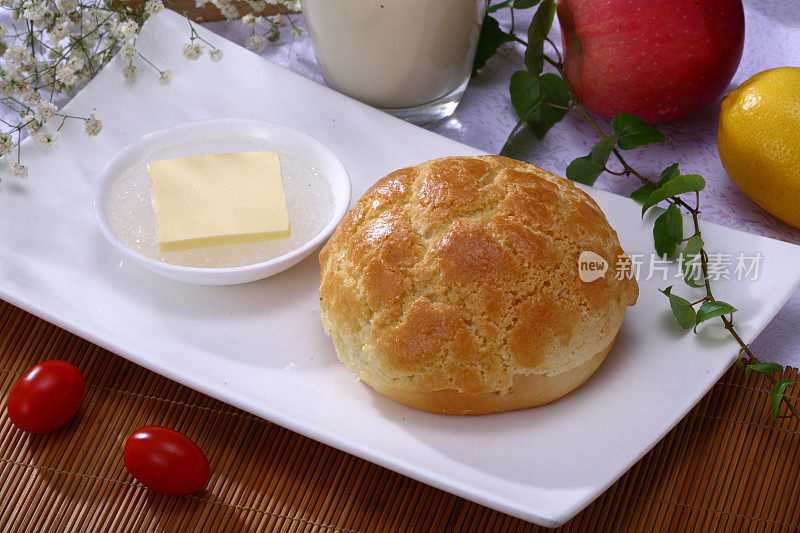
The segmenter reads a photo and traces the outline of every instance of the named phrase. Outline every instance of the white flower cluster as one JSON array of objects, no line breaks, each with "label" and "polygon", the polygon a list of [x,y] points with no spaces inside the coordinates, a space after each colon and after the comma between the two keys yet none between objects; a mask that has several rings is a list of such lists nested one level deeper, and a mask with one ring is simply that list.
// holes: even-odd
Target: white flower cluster
[{"label": "white flower cluster", "polygon": [[112,36],[119,41],[126,42],[130,42],[137,35],[139,28],[138,24],[132,20],[128,20],[119,22],[114,25],[111,31]]},{"label": "white flower cluster", "polygon": [[123,79],[128,82],[134,82],[137,76],[137,68],[134,64],[129,64],[123,68],[122,75],[123,73]]},{"label": "white flower cluster", "polygon": [[45,131],[36,136],[36,141],[39,147],[44,150],[48,150],[56,143],[57,137],[57,133],[53,133]]},{"label": "white flower cluster", "polygon": [[[223,58],[223,53],[221,49],[216,48],[210,43],[201,38],[197,34],[193,34],[191,41],[183,45],[182,52],[185,58],[192,61],[197,61],[204,53],[207,45],[212,48],[209,52],[209,57],[212,62],[220,62]],[[167,81],[171,75],[171,71],[165,80],[162,74],[162,81]],[[201,44],[202,41],[206,44]]]},{"label": "white flower cluster", "polygon": [[[142,21],[136,20],[125,8],[115,11],[103,0],[0,0],[0,5],[10,10],[13,29],[0,22],[0,86],[1,104],[19,117],[17,123],[7,122],[0,132],[0,157],[10,161],[7,166],[10,175],[26,178],[29,169],[19,160],[19,142],[28,134],[40,148],[48,150],[56,144],[59,130],[67,120],[82,120],[87,135],[97,135],[103,126],[94,115],[84,118],[62,113],[54,102],[54,97],[63,91],[67,91],[86,81],[111,59],[120,45],[132,46]],[[149,0],[149,9],[155,11],[162,7],[161,0]]]},{"label": "white flower cluster", "polygon": [[101,121],[97,120],[94,114],[91,114],[86,120],[84,126],[84,130],[87,135],[92,136],[96,136],[102,129],[102,125]]},{"label": "white flower cluster", "polygon": [[245,44],[247,48],[258,52],[262,50],[266,42],[266,38],[263,34],[257,33],[252,33],[247,39]]},{"label": "white flower cluster", "polygon": [[227,20],[233,20],[239,17],[240,15],[239,9],[229,0],[212,0],[213,4]]},{"label": "white flower cluster", "polygon": [[[285,18],[289,18],[292,28],[292,32],[295,37],[302,36],[303,29],[295,25],[289,17],[284,17],[282,14],[300,10],[300,2],[289,0],[245,0],[247,6],[251,9],[251,13],[244,15],[241,20],[243,25],[252,29],[251,34],[245,43],[248,48],[257,52],[262,50],[267,40],[272,41],[278,40],[280,36],[280,28]],[[268,4],[279,8],[277,14],[267,16],[263,17],[259,15],[267,6]],[[269,27],[265,33],[259,33],[255,27],[267,23]]]},{"label": "white flower cluster", "polygon": [[164,9],[164,5],[162,0],[147,0],[145,4],[145,11],[147,15],[151,15],[157,13]]},{"label": "white flower cluster", "polygon": [[289,11],[293,11],[297,12],[301,11],[301,2],[298,0],[266,0],[267,4],[277,5],[282,7]]},{"label": "white flower cluster", "polygon": [[[130,3],[107,0],[0,0],[0,6],[10,11],[12,24],[0,22],[0,104],[19,116],[19,122],[0,127],[0,157],[12,161],[6,166],[12,176],[26,177],[29,169],[19,161],[19,145],[24,136],[32,136],[38,146],[46,150],[53,148],[66,121],[82,120],[84,132],[90,136],[99,135],[103,126],[93,113],[87,118],[60,112],[53,99],[60,93],[74,90],[90,79],[115,57],[122,59],[121,76],[127,82],[135,81],[143,67],[156,69],[160,83],[170,82],[172,70],[160,68],[140,53],[136,46],[137,36],[147,17],[165,9],[165,0],[140,0],[139,9],[132,9]],[[194,0],[199,8],[211,3],[228,20],[241,18],[242,24],[252,30],[245,43],[249,49],[260,51],[268,41],[278,40],[279,27],[288,20],[295,36],[302,33],[287,14],[301,10],[300,1],[292,0]],[[212,63],[223,60],[223,52],[196,32],[190,20],[190,41],[183,45],[182,52],[186,59],[196,61],[207,51]],[[270,6],[278,6],[278,14],[265,17],[262,13]]]},{"label": "white flower cluster", "polygon": [[183,45],[183,50],[182,50],[184,57],[190,60],[195,61],[199,59],[202,56],[204,49],[203,45],[194,42],[190,42]]}]

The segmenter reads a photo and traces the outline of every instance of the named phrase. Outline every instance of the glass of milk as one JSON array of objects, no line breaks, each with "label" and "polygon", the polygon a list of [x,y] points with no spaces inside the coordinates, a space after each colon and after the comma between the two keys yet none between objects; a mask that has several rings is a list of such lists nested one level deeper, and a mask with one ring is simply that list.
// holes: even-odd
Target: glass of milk
[{"label": "glass of milk", "polygon": [[318,63],[327,84],[336,90],[415,124],[425,124],[450,116],[460,101],[469,79],[482,23],[488,0],[302,0],[303,11]]}]

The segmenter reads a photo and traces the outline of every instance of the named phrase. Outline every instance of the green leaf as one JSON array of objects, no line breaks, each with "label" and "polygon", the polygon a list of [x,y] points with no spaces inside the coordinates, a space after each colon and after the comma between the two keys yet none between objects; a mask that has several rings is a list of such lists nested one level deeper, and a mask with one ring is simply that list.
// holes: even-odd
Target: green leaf
[{"label": "green leaf", "polygon": [[642,210],[642,217],[646,211],[661,201],[688,192],[701,191],[705,186],[705,181],[700,175],[694,174],[689,174],[685,175],[678,175],[660,185],[658,189],[644,202]]},{"label": "green leaf", "polygon": [[632,192],[630,195],[631,198],[640,203],[644,203],[650,196],[659,187],[654,183],[648,182],[638,189]]},{"label": "green leaf", "polygon": [[668,181],[680,175],[678,163],[674,163],[665,169],[661,172],[659,181],[656,183],[659,187]]},{"label": "green leaf", "polygon": [[697,325],[712,318],[736,312],[738,310],[729,304],[721,301],[705,301],[697,311],[695,326],[694,332],[696,332]]},{"label": "green leaf", "polygon": [[497,20],[487,14],[484,19],[478,43],[472,70],[472,74],[475,75],[479,69],[483,68],[488,60],[495,55],[500,46],[505,43],[513,41],[513,37],[507,33],[501,30]]},{"label": "green leaf", "polygon": [[554,0],[546,0],[542,1],[533,17],[528,30],[528,44],[525,53],[525,65],[531,76],[537,76],[542,73],[544,57],[544,42],[548,35],[552,26],[556,10],[556,8]]},{"label": "green leaf", "polygon": [[504,8],[513,8],[516,0],[507,0],[497,4],[489,6],[486,13],[493,13],[498,11]]},{"label": "green leaf", "polygon": [[680,209],[675,205],[670,205],[665,213],[669,215],[668,220],[668,226],[667,228],[673,240],[678,244],[683,241],[683,218],[681,215]]},{"label": "green leaf", "polygon": [[748,376],[752,370],[760,373],[769,374],[783,371],[783,366],[777,363],[758,363],[754,364],[749,364],[745,369],[745,375]]},{"label": "green leaf", "polygon": [[770,391],[771,408],[774,420],[777,420],[778,416],[780,403],[785,394],[785,390],[789,384],[795,383],[798,381],[786,379],[780,379],[773,384]]},{"label": "green leaf", "polygon": [[678,163],[671,165],[661,172],[659,181],[656,183],[648,182],[638,189],[631,193],[631,198],[641,203],[645,203],[655,191],[659,189],[664,183],[671,180],[679,175]]},{"label": "green leaf", "polygon": [[533,7],[538,4],[541,0],[507,0],[491,6],[487,10],[488,13],[493,13],[503,8],[526,9]]},{"label": "green leaf", "polygon": [[700,287],[704,284],[698,284],[692,277],[693,271],[692,264],[695,258],[702,248],[704,244],[702,238],[698,235],[693,235],[687,242],[682,255],[681,267],[684,275],[684,280],[690,287]]},{"label": "green leaf", "polygon": [[683,238],[683,220],[678,207],[674,205],[670,205],[667,210],[656,219],[653,229],[654,240],[656,252],[661,256],[672,257],[677,249],[677,245],[681,243]]},{"label": "green leaf", "polygon": [[527,71],[517,71],[511,77],[510,88],[511,102],[518,116],[528,124],[538,139],[542,138],[552,126],[564,117],[570,98],[566,83],[560,76],[550,73],[545,74],[533,79]]},{"label": "green leaf", "polygon": [[599,175],[605,170],[605,166],[614,148],[618,138],[615,134],[604,138],[595,145],[587,156],[580,157],[572,161],[568,166],[566,170],[566,176],[570,179],[588,185],[593,185]]},{"label": "green leaf", "polygon": [[695,311],[688,300],[671,293],[672,285],[663,290],[658,289],[669,298],[670,307],[680,327],[684,329],[690,329],[694,326],[696,314]]},{"label": "green leaf", "polygon": [[744,367],[743,360],[742,362],[743,355],[748,348],[750,344],[746,344],[739,349],[736,365],[737,363],[737,368],[741,369]]},{"label": "green leaf", "polygon": [[612,127],[615,133],[620,136],[618,144],[621,149],[628,150],[638,147],[654,143],[667,142],[668,138],[648,123],[634,115],[626,113],[617,113],[612,119]]}]

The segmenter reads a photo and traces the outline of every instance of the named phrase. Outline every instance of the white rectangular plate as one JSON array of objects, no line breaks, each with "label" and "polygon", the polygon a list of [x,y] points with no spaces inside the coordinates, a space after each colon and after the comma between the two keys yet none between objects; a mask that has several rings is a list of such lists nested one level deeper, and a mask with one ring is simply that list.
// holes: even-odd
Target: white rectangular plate
[{"label": "white rectangular plate", "polygon": [[[0,196],[0,297],[163,375],[288,428],[427,483],[497,509],[549,527],[565,522],[600,494],[672,428],[724,372],[736,355],[736,346],[715,326],[704,328],[699,338],[677,331],[664,296],[657,291],[670,283],[657,279],[640,282],[640,301],[629,313],[615,347],[606,362],[587,384],[554,404],[526,411],[481,417],[450,417],[428,414],[399,405],[370,391],[339,364],[319,321],[317,286],[318,267],[315,255],[286,272],[258,283],[225,287],[194,286],[164,279],[121,257],[100,235],[92,213],[92,185],[103,165],[123,147],[148,132],[187,121],[209,118],[252,118],[287,124],[316,136],[340,155],[351,175],[354,199],[388,171],[439,156],[478,153],[473,149],[395,119],[276,66],[201,28],[201,35],[225,51],[222,63],[183,60],[180,49],[189,36],[186,21],[168,11],[148,21],[137,45],[154,63],[173,70],[173,81],[164,86],[141,64],[139,80],[130,85],[121,80],[122,61],[115,61],[66,106],[70,114],[84,116],[94,112],[106,125],[98,138],[86,138],[79,123],[67,123],[55,152],[45,154],[26,141],[22,158],[32,166],[29,180],[4,179]],[[744,310],[736,316],[746,341],[751,341],[780,307],[800,279],[800,248],[706,223],[702,228],[714,251],[764,255],[758,281],[717,283],[718,296]],[[651,251],[651,231],[640,220],[640,207],[631,200],[597,190],[587,189],[603,208],[629,254]]]}]

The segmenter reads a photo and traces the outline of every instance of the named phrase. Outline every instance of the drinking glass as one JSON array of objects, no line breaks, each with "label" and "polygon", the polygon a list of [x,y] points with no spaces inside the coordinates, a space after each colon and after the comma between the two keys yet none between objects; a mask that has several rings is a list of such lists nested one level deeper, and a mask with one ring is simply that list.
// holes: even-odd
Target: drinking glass
[{"label": "drinking glass", "polygon": [[451,115],[459,103],[469,80],[483,19],[487,6],[487,0],[303,0],[302,7],[316,57],[326,83],[334,89],[415,124],[431,123]]}]

